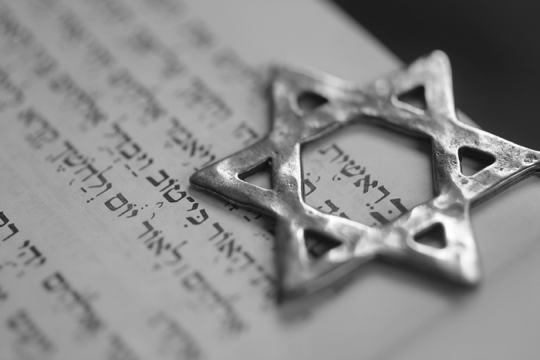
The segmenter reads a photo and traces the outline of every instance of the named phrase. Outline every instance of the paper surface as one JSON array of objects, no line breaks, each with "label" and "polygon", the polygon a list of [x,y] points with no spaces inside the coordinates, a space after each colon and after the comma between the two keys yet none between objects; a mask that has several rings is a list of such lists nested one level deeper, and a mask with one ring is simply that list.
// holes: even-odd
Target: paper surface
[{"label": "paper surface", "polygon": [[[0,8],[0,147],[2,198],[0,221],[0,359],[347,359],[398,358],[405,347],[412,358],[429,354],[429,347],[419,345],[426,337],[435,342],[448,336],[441,324],[448,324],[449,314],[466,313],[502,292],[489,284],[503,284],[507,270],[525,253],[538,253],[540,187],[536,179],[528,180],[474,210],[473,217],[488,286],[464,293],[410,271],[382,263],[367,264],[355,279],[336,295],[288,311],[275,303],[272,221],[190,189],[187,180],[194,170],[239,150],[263,137],[269,126],[265,89],[267,68],[275,61],[305,64],[363,84],[398,67],[398,62],[370,37],[324,3],[305,0],[247,0],[225,1],[135,0],[53,1],[24,0],[4,3]],[[372,225],[395,217],[432,196],[429,147],[406,136],[371,127],[353,126],[304,147],[305,198],[311,206]],[[539,315],[533,312],[529,318],[532,325]]]}]

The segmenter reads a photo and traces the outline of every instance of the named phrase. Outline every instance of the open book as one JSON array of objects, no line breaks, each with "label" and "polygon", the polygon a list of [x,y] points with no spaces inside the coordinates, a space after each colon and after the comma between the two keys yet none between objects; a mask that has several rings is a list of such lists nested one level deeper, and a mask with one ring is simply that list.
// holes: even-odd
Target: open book
[{"label": "open book", "polygon": [[[187,179],[194,171],[260,140],[268,131],[267,69],[274,61],[305,64],[363,84],[401,65],[366,33],[325,3],[312,0],[234,0],[20,0],[0,3],[0,185],[0,359],[278,359],[469,358],[482,355],[523,358],[540,351],[536,340],[540,321],[539,236],[540,185],[532,178],[474,209],[473,220],[483,262],[485,285],[467,292],[388,264],[373,262],[358,270],[358,276],[334,295],[288,308],[275,303],[273,220],[192,190]],[[433,197],[429,144],[381,128],[355,125],[303,147],[306,202],[319,210],[376,226]]]}]

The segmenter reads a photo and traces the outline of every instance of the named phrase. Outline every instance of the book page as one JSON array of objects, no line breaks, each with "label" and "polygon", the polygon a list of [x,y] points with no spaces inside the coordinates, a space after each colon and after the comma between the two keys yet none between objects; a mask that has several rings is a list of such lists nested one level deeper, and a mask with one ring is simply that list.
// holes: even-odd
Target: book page
[{"label": "book page", "polygon": [[[273,220],[191,189],[187,180],[194,171],[259,141],[269,130],[267,87],[269,66],[275,62],[306,64],[362,84],[399,67],[399,63],[369,36],[325,3],[316,1],[210,0],[25,0],[0,3],[0,175],[2,205],[0,215],[0,359],[236,359],[371,358],[385,356],[452,310],[462,293],[453,288],[404,269],[377,262],[365,265],[347,287],[333,295],[287,308],[276,304]],[[377,127],[354,125],[303,147],[305,201],[319,210],[375,226],[390,220],[433,196],[429,144]],[[472,215],[488,282],[534,243],[540,232],[535,215],[540,207],[539,183],[532,178],[479,207]]]}]

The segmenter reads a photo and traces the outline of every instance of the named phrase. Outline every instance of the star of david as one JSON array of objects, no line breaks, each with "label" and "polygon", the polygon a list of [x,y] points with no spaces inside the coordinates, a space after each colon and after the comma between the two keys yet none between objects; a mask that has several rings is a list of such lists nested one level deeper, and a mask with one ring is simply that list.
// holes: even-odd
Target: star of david
[{"label": "star of david", "polygon": [[[436,51],[401,70],[379,79],[365,87],[315,71],[302,71],[284,66],[275,67],[271,90],[273,126],[270,132],[264,139],[241,151],[196,172],[189,180],[193,186],[240,206],[276,217],[276,250],[281,296],[285,299],[306,295],[327,287],[347,276],[361,265],[378,256],[406,264],[464,285],[476,285],[481,279],[480,261],[469,214],[471,204],[493,195],[540,169],[540,153],[513,143],[461,122],[457,117],[453,99],[450,64],[444,52]],[[300,146],[354,121],[359,122],[374,121],[410,134],[431,139],[433,177],[436,196],[412,209],[393,221],[377,227],[370,227],[341,217],[325,214],[306,204],[303,197]],[[318,258],[309,254],[305,239],[309,234],[339,243]],[[460,163],[464,153],[474,153],[488,161],[487,166],[471,176],[462,173]],[[242,180],[267,165],[271,166],[272,189],[266,189]],[[444,242],[442,247],[434,247],[415,241],[419,236],[434,229],[442,230]],[[417,107],[403,100],[404,95],[423,89],[424,106]],[[309,106],[301,106],[306,95],[319,100]]]}]

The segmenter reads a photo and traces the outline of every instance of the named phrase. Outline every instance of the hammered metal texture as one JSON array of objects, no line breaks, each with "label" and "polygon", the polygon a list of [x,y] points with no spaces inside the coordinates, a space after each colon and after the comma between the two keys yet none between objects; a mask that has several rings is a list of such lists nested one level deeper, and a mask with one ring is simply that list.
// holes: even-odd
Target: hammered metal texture
[{"label": "hammered metal texture", "polygon": [[[377,80],[365,87],[312,70],[300,70],[278,65],[274,69],[271,91],[273,127],[266,137],[250,147],[196,172],[190,179],[192,186],[244,207],[276,217],[276,251],[281,298],[286,299],[306,295],[327,287],[347,276],[361,265],[377,256],[401,262],[464,285],[479,284],[481,273],[478,252],[469,215],[471,204],[495,194],[540,170],[540,153],[515,144],[459,121],[454,107],[449,60],[444,53],[437,51],[401,70]],[[408,133],[431,139],[433,177],[436,197],[417,206],[393,221],[378,227],[371,227],[343,218],[322,213],[306,204],[303,198],[300,146],[352,122],[374,122]],[[463,175],[460,166],[460,152],[464,150],[484,152],[492,157],[494,163],[470,176]],[[342,242],[317,259],[309,256],[304,237],[306,231]],[[248,174],[269,161],[272,168],[272,189],[265,189],[242,180],[244,174]],[[438,225],[444,229],[445,242],[442,249],[416,242],[415,237]],[[421,109],[400,100],[402,94],[423,86],[426,107]],[[327,102],[314,109],[303,110],[298,99],[307,92],[321,95]]]}]

